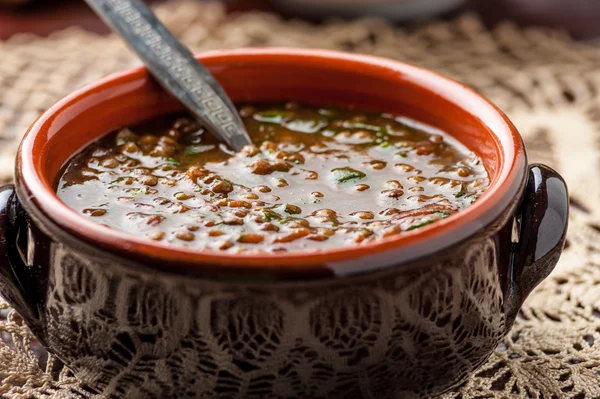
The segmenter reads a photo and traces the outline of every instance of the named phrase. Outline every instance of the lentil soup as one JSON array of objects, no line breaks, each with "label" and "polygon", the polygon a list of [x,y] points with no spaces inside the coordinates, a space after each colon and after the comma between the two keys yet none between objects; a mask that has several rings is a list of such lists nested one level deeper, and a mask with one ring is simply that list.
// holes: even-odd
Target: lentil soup
[{"label": "lentil soup", "polygon": [[289,102],[285,104],[258,104],[241,106],[239,110],[254,144],[236,153],[221,144],[188,115],[170,115],[114,132],[91,144],[67,163],[57,184],[57,194],[67,205],[83,215],[107,226],[154,240],[196,248],[240,252],[312,251],[336,247],[351,246],[416,229],[448,217],[473,203],[489,185],[489,179],[481,160],[455,139],[436,129],[412,120],[394,115],[363,112],[354,109],[322,108]]}]

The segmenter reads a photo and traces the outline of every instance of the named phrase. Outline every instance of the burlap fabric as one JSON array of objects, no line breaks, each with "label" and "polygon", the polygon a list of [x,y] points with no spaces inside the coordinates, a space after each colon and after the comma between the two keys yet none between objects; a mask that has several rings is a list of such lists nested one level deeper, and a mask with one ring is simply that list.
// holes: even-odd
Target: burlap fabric
[{"label": "burlap fabric", "polygon": [[[444,73],[472,86],[489,97],[509,114],[525,138],[530,159],[552,165],[567,179],[572,195],[572,215],[567,247],[556,270],[527,301],[512,331],[486,364],[458,391],[447,394],[443,398],[568,398],[585,399],[600,398],[600,48],[573,42],[562,32],[540,29],[520,30],[508,24],[488,32],[472,14],[450,22],[435,22],[400,29],[378,20],[350,22],[335,21],[317,26],[297,21],[285,21],[273,15],[261,13],[226,16],[221,5],[186,1],[177,1],[158,8],[159,16],[194,50],[251,46],[292,46],[340,49],[399,59]],[[115,37],[102,37],[76,29],[68,29],[45,39],[22,34],[0,44],[0,179],[10,180],[15,152],[21,136],[36,116],[58,98],[85,83],[138,62]],[[75,377],[52,357],[46,355],[8,306],[0,305],[0,391],[3,398],[50,398],[85,397]]]}]

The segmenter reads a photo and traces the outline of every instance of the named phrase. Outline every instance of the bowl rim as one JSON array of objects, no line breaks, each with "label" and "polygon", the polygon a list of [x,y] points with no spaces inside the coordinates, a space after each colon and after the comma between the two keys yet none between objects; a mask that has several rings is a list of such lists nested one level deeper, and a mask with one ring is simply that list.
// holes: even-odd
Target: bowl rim
[{"label": "bowl rim", "polygon": [[447,98],[464,109],[468,106],[477,110],[475,114],[495,134],[495,146],[502,148],[497,174],[484,194],[474,203],[457,214],[416,230],[352,247],[339,247],[315,252],[257,253],[232,254],[203,249],[192,249],[159,243],[103,226],[80,215],[63,203],[45,181],[44,172],[36,165],[34,148],[41,133],[48,131],[56,115],[76,102],[86,99],[99,90],[114,89],[150,76],[144,66],[116,73],[80,88],[57,102],[40,116],[25,134],[18,151],[16,166],[17,192],[26,209],[32,206],[45,221],[95,247],[138,260],[145,259],[169,271],[172,264],[184,265],[184,269],[192,271],[199,265],[217,266],[221,271],[241,269],[279,271],[286,271],[293,268],[306,272],[324,267],[339,270],[367,271],[372,267],[364,262],[365,257],[390,259],[390,253],[394,253],[393,260],[386,263],[397,265],[434,253],[455,245],[479,232],[500,217],[509,207],[514,206],[523,189],[527,162],[523,142],[517,130],[504,113],[484,97],[462,84],[431,71],[390,59],[328,50],[285,48],[271,48],[265,49],[247,48],[245,49],[212,51],[196,55],[199,60],[216,64],[240,61],[251,58],[263,61],[282,59],[316,63],[320,61],[354,63],[358,67],[372,70],[374,74],[383,71],[402,74],[403,78]]}]

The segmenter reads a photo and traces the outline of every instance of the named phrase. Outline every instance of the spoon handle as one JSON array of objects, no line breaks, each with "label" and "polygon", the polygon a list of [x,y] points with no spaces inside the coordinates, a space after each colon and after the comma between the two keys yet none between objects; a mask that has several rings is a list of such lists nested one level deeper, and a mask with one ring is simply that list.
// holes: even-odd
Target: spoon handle
[{"label": "spoon handle", "polygon": [[251,142],[243,123],[232,102],[223,89],[207,69],[196,60],[188,49],[162,24],[151,10],[141,0],[85,0],[95,11],[141,58],[151,73],[164,88],[173,95],[197,118],[216,135],[237,151]]}]

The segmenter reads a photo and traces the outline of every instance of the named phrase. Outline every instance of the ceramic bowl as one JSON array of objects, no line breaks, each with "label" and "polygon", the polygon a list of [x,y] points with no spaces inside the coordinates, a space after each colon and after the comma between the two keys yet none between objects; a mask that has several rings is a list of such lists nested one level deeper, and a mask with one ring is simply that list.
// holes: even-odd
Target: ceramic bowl
[{"label": "ceramic bowl", "polygon": [[43,345],[73,369],[89,391],[117,398],[194,397],[219,398],[426,398],[456,386],[486,360],[510,328],[524,299],[555,266],[564,243],[568,214],[567,188],[560,175],[544,165],[528,165],[521,137],[506,116],[484,98],[460,84],[426,70],[385,59],[327,51],[290,49],[246,50],[208,53],[199,57],[235,101],[278,101],[290,99],[317,104],[345,105],[405,115],[451,133],[482,158],[492,180],[489,189],[473,205],[458,214],[421,229],[360,246],[311,253],[260,255],[235,255],[165,246],[93,223],[66,207],[54,194],[53,185],[62,165],[79,149],[113,129],[179,109],[179,105],[159,88],[143,68],[114,75],[73,93],[45,112],[29,129],[18,152],[15,183],[0,190],[0,293],[17,309]]}]

